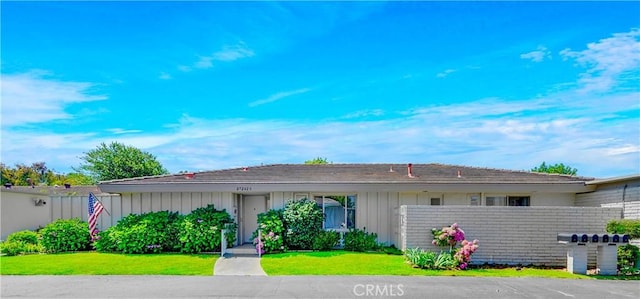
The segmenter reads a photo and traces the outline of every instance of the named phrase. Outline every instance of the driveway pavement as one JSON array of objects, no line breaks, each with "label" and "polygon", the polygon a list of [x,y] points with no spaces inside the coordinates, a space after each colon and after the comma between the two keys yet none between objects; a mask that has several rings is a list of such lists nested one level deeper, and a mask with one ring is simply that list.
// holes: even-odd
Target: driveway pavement
[{"label": "driveway pavement", "polygon": [[449,298],[599,298],[640,298],[640,281],[577,280],[561,279],[526,278],[420,277],[412,276],[212,276],[0,276],[2,289],[0,293],[0,298]]}]

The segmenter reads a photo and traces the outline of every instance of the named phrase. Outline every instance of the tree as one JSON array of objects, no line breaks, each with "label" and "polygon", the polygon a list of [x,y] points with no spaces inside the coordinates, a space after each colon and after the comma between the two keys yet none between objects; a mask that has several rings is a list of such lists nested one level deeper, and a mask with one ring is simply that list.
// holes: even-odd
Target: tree
[{"label": "tree", "polygon": [[305,161],[304,164],[329,164],[327,158],[317,157],[318,158],[313,158],[315,159]]},{"label": "tree", "polygon": [[547,164],[543,161],[540,165],[540,166],[532,168],[530,172],[546,173],[561,174],[572,175],[576,175],[578,169],[574,168],[573,168],[568,165],[564,165],[563,163],[559,163],[551,165],[545,165]]},{"label": "tree", "polygon": [[0,171],[2,184],[9,183],[15,186],[41,185],[52,185],[57,183],[59,175],[55,174],[52,170],[48,169],[44,162],[36,162],[30,166],[18,163],[12,168],[0,163]]},{"label": "tree", "polygon": [[86,153],[80,159],[84,161],[76,170],[93,178],[99,181],[157,175],[168,174],[168,171],[157,161],[155,156],[134,147],[125,145],[117,142],[113,142],[108,145],[103,143],[95,149]]}]

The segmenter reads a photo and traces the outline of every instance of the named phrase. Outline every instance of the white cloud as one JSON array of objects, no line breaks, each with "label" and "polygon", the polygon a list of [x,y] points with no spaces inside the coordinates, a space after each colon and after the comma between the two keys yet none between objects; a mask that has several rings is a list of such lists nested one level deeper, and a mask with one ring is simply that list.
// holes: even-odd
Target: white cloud
[{"label": "white cloud", "polygon": [[453,73],[457,71],[456,69],[448,69],[444,71],[437,74],[436,73],[436,77],[440,78],[444,78]]},{"label": "white cloud", "polygon": [[551,53],[546,47],[542,46],[538,46],[536,50],[526,53],[521,54],[520,57],[522,59],[528,59],[534,62],[541,62],[545,60],[546,59],[551,59]]},{"label": "white cloud", "polygon": [[170,74],[165,72],[161,72],[159,76],[159,79],[165,80],[169,80],[172,79],[172,78]]},{"label": "white cloud", "polygon": [[579,81],[583,91],[587,92],[592,91],[609,91],[624,81],[635,80],[639,80],[640,62],[640,29],[635,29],[626,33],[617,33],[612,36],[587,45],[587,49],[580,51],[574,51],[568,48],[561,51],[560,54],[565,60],[572,59],[579,65],[586,68]]},{"label": "white cloud", "polygon": [[365,109],[367,110],[362,110],[351,113],[344,116],[343,118],[349,119],[352,118],[361,118],[368,117],[372,116],[377,117],[384,115],[384,110],[380,109]]},{"label": "white cloud", "polygon": [[252,102],[248,104],[250,108],[251,107],[262,105],[280,100],[284,98],[304,93],[308,92],[312,89],[308,88],[304,88],[300,89],[288,91],[285,91],[276,93],[264,99],[257,100]]},{"label": "white cloud", "polygon": [[213,67],[213,57],[202,56],[194,65],[194,67],[204,69]]},{"label": "white cloud", "polygon": [[254,56],[254,51],[249,48],[244,43],[240,43],[232,46],[225,46],[222,50],[217,52],[213,54],[212,58],[217,61],[234,61],[240,59]]},{"label": "white cloud", "polygon": [[73,115],[66,112],[65,108],[69,105],[92,101],[104,100],[107,96],[93,95],[89,92],[95,85],[87,82],[75,82],[54,80],[45,78],[46,73],[34,71],[20,74],[2,74],[2,105],[2,126],[13,126],[47,122],[57,120],[72,119]]},{"label": "white cloud", "polygon": [[[198,60],[193,64],[192,68],[204,69],[208,69],[213,67],[216,62],[231,62],[239,59],[251,57],[255,55],[254,51],[248,47],[245,43],[241,42],[235,45],[227,45],[222,48],[222,50],[216,52],[209,56],[200,56]],[[180,66],[179,69],[185,72],[190,71],[191,67]]]},{"label": "white cloud", "polygon": [[139,130],[127,130],[120,128],[110,128],[112,129],[107,129],[108,132],[115,134],[126,134],[139,133],[143,131]]},{"label": "white cloud", "polygon": [[[324,156],[337,163],[356,162],[370,163],[379,162],[446,163],[514,169],[529,169],[544,161],[559,161],[578,168],[580,174],[590,176],[612,176],[638,172],[640,149],[637,145],[640,123],[637,118],[610,117],[635,113],[640,108],[629,104],[640,95],[637,91],[626,95],[606,96],[585,96],[574,92],[515,102],[492,98],[465,103],[444,105],[422,108],[395,115],[389,114],[382,120],[343,119],[338,121],[319,120],[311,122],[239,119],[214,120],[184,116],[158,133],[115,134],[130,131],[118,128],[112,130],[114,134],[106,137],[91,133],[68,134],[3,132],[3,157],[7,163],[45,160],[57,169],[78,165],[78,156],[103,142],[118,141],[151,152],[172,172],[183,170],[203,170],[276,163],[300,163],[313,157]],[[475,108],[474,113],[457,114],[453,112]],[[609,103],[605,109],[600,106],[602,102]]]}]

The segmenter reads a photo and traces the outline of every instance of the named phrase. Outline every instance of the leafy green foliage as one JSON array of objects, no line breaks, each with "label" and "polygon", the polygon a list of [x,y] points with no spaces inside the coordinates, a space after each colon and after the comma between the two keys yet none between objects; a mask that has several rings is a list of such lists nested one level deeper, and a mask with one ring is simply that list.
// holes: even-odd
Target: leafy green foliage
[{"label": "leafy green foliage", "polygon": [[377,238],[377,233],[367,233],[365,228],[364,230],[354,229],[350,229],[344,236],[344,249],[350,251],[357,251],[361,252],[368,251],[373,251],[378,249]]},{"label": "leafy green foliage", "polygon": [[631,239],[640,239],[640,219],[634,219],[636,220],[628,219],[624,219],[620,220],[613,220],[607,223],[606,228],[607,233],[621,234],[628,234]]},{"label": "leafy green foliage", "polygon": [[7,242],[22,242],[30,244],[38,244],[38,235],[36,232],[28,230],[25,230],[21,231],[15,232],[7,236]]},{"label": "leafy green foliage", "polygon": [[457,267],[458,263],[454,257],[450,252],[447,252],[441,251],[436,258],[434,264],[434,268],[437,269],[453,269]]},{"label": "leafy green foliage", "polygon": [[638,266],[637,263],[640,256],[640,251],[638,247],[630,244],[625,244],[627,245],[617,247],[618,258],[618,262],[617,260],[618,267],[622,273],[627,274],[636,274]]},{"label": "leafy green foliage", "polygon": [[41,243],[45,250],[45,251],[55,253],[59,252],[83,250],[88,249],[90,242],[90,237],[88,223],[78,218],[74,218],[72,219],[59,219],[47,225],[40,230],[41,238],[42,236]]},{"label": "leafy green foliage", "polygon": [[9,167],[2,163],[0,163],[0,180],[2,185],[9,183],[14,186],[43,185],[61,185],[65,183],[71,183],[75,185],[79,185],[73,182],[69,182],[68,176],[55,173],[47,167],[45,162],[36,162],[29,165],[19,163],[14,165],[16,167]]},{"label": "leafy green foliage", "polygon": [[284,209],[283,216],[284,224],[286,228],[285,243],[288,248],[303,249],[311,249],[316,236],[322,229],[323,214],[321,208],[315,203],[317,202],[305,198],[305,199],[294,201],[289,201]]},{"label": "leafy green foliage", "polygon": [[179,237],[180,221],[183,216],[175,212],[163,211],[140,214],[131,214],[121,219],[116,225],[111,227],[105,231],[99,233],[99,237],[94,244],[96,250],[108,252],[137,253],[155,253],[176,251],[180,245]]},{"label": "leafy green foliage", "polygon": [[312,247],[313,250],[318,251],[327,251],[332,249],[338,245],[340,240],[340,236],[338,232],[332,231],[320,231],[315,238]]},{"label": "leafy green foliage", "polygon": [[28,253],[38,253],[44,250],[40,244],[38,234],[35,232],[27,230],[11,233],[5,242],[0,243],[0,252],[10,256],[18,255]]},{"label": "leafy green foliage", "polygon": [[424,251],[417,247],[412,249],[407,249],[405,252],[405,257],[409,263],[415,267],[423,269],[434,269],[435,267],[436,253],[429,251]]},{"label": "leafy green foliage", "polygon": [[320,157],[316,157],[316,158],[309,160],[305,161],[304,164],[329,164],[327,158]]},{"label": "leafy green foliage", "polygon": [[86,153],[80,158],[85,162],[79,167],[79,171],[88,173],[92,177],[99,181],[147,176],[167,174],[167,170],[156,160],[155,156],[134,147],[129,146],[116,142],[114,142],[108,145],[103,143],[95,149]]},{"label": "leafy green foliage", "polygon": [[[285,226],[284,228],[283,214],[283,210],[270,210],[264,213],[260,213],[257,220],[259,229],[262,232],[261,237],[261,243],[258,242],[258,229],[253,234],[253,243],[261,253],[271,253],[285,250],[284,236]],[[261,249],[259,244],[262,244]]]},{"label": "leafy green foliage", "polygon": [[405,258],[413,267],[422,269],[437,270],[450,270],[455,269],[458,265],[458,263],[454,257],[451,252],[443,251],[437,253],[430,251],[426,251],[416,247],[412,249],[407,249],[405,252]]},{"label": "leafy green foliage", "polygon": [[199,208],[182,218],[179,225],[179,229],[180,251],[186,253],[194,253],[220,251],[221,247],[221,230],[227,227],[228,231],[225,236],[228,244],[234,244],[236,232],[236,227],[230,215],[224,210],[220,211],[215,209],[213,204],[206,207]]},{"label": "leafy green foliage", "polygon": [[559,163],[551,165],[547,165],[546,162],[542,162],[538,167],[531,168],[531,172],[546,173],[561,174],[572,175],[576,175],[577,173],[577,169],[573,168],[568,165],[564,165],[563,163]]}]

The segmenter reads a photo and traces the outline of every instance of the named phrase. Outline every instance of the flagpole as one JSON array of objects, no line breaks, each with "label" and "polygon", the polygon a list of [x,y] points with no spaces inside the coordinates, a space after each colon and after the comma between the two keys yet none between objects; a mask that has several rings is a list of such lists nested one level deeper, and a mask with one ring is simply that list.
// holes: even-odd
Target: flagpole
[{"label": "flagpole", "polygon": [[[97,196],[93,195],[96,201],[100,202],[100,204],[102,204],[104,212],[105,210],[110,217],[111,215],[104,205],[98,198]],[[90,194],[93,194],[91,191]]]}]

